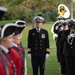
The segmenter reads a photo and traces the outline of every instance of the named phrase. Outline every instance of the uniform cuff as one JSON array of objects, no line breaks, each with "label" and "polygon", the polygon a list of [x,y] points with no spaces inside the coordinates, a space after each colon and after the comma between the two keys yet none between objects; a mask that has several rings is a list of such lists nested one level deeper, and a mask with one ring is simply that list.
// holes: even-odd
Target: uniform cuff
[{"label": "uniform cuff", "polygon": [[31,49],[29,47],[28,50],[28,54],[31,53]]},{"label": "uniform cuff", "polygon": [[46,54],[49,54],[50,53],[50,49],[48,47],[46,50]]}]

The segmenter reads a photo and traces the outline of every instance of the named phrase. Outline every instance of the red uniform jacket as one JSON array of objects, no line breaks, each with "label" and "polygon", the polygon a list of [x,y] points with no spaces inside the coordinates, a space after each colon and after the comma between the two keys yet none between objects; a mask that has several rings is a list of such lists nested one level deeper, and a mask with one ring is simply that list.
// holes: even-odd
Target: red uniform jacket
[{"label": "red uniform jacket", "polygon": [[5,75],[5,69],[3,64],[1,60],[0,61],[0,75]]},{"label": "red uniform jacket", "polygon": [[[8,65],[9,71],[9,75],[14,75],[14,69],[12,65],[3,53],[1,53],[2,55],[5,59]],[[2,75],[1,73],[0,75]],[[4,67],[3,66],[3,68],[4,68]],[[0,69],[0,71],[1,71],[1,70]]]},{"label": "red uniform jacket", "polygon": [[9,55],[11,59],[14,63],[16,67],[17,71],[17,75],[21,75],[22,65],[22,60],[18,53],[17,52],[14,48],[11,48],[10,51]]}]

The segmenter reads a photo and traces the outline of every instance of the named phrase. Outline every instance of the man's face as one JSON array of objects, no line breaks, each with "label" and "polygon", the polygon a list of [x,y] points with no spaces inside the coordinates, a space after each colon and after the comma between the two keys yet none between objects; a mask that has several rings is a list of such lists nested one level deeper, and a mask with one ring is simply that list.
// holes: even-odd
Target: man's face
[{"label": "man's face", "polygon": [[36,28],[41,28],[42,24],[42,22],[36,22]]},{"label": "man's face", "polygon": [[10,35],[6,37],[2,40],[5,47],[8,48],[12,47],[13,37],[13,35]]},{"label": "man's face", "polygon": [[65,29],[65,27],[66,26],[62,25],[63,29]]},{"label": "man's face", "polygon": [[22,37],[22,33],[19,34],[13,37],[14,41],[13,42],[17,44],[20,44]]}]

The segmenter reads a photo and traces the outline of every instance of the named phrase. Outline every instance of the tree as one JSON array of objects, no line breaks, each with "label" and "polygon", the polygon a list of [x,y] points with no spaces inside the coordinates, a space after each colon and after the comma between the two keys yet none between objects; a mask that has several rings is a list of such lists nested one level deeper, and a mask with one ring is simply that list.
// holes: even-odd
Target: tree
[{"label": "tree", "polygon": [[[28,18],[28,16],[32,16],[32,19],[35,15],[37,15],[38,13],[43,13],[45,16],[46,12],[49,12],[50,14],[48,14],[50,18],[50,20],[52,20],[53,21],[54,19],[56,19],[57,13],[58,12],[57,9],[58,9],[58,6],[60,3],[66,3],[65,1],[67,0],[64,0],[62,1],[62,0],[12,0],[11,2],[10,0],[2,0],[0,2],[2,4],[2,6],[5,6],[8,9],[8,15],[10,15],[12,19],[14,18],[14,19],[19,19],[20,17],[23,18],[23,16]],[[21,17],[21,14],[24,14],[25,13],[26,16],[22,15],[22,17]],[[30,14],[27,14],[27,12],[30,12]],[[16,10],[14,11],[14,10]],[[26,11],[28,11],[26,12]],[[32,14],[30,15],[30,14]],[[29,15],[27,16],[27,15]],[[52,16],[54,16],[52,17]],[[2,3],[1,2],[2,2]],[[47,17],[47,16],[46,16]],[[53,19],[52,19],[53,18]]]}]

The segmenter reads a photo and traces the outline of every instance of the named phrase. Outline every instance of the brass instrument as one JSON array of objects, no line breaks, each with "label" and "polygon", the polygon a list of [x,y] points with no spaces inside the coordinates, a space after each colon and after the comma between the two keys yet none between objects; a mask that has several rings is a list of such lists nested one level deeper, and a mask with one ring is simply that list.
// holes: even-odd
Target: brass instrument
[{"label": "brass instrument", "polygon": [[[67,42],[71,45],[72,45],[74,37],[75,37],[74,29],[71,29],[70,34],[68,35]],[[72,35],[71,37],[70,35],[71,35]],[[69,39],[69,35],[70,37]]]},{"label": "brass instrument", "polygon": [[[59,16],[61,16],[63,18],[69,18],[70,14],[70,12],[67,6],[63,4],[61,4],[58,6],[58,10]],[[51,31],[53,35],[53,39],[57,39],[58,37],[59,36],[55,33],[54,32],[54,26],[61,21],[59,20],[57,21],[53,24],[53,25],[51,29]]]},{"label": "brass instrument", "polygon": [[63,4],[60,4],[58,7],[58,14],[64,18],[69,18],[70,14],[70,12],[67,6]]}]

